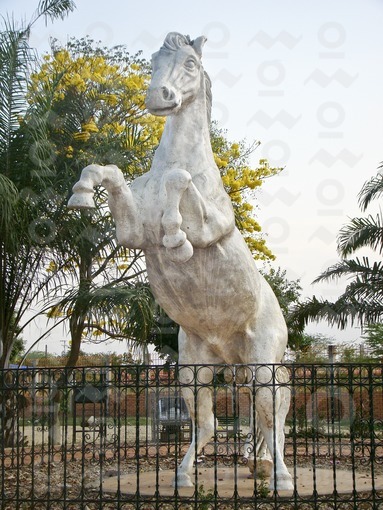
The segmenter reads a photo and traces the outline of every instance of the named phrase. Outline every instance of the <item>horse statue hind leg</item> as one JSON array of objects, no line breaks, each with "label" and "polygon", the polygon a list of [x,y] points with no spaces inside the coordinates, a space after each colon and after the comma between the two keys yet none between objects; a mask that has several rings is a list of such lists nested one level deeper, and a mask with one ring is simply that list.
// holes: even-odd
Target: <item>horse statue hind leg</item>
[{"label": "horse statue hind leg", "polygon": [[[180,327],[179,338],[180,347],[186,346],[180,354],[178,379],[182,389],[182,395],[187,405],[192,423],[192,441],[183,459],[176,472],[176,476],[173,481],[173,487],[190,487],[194,485],[192,479],[193,465],[197,456],[214,435],[215,427],[215,417],[213,411],[213,404],[212,381],[215,374],[215,370],[214,366],[208,366],[209,363],[216,364],[218,360],[205,349],[203,340],[197,336],[186,332]],[[198,355],[203,357],[205,362],[204,366],[189,366],[190,358],[196,358]]]},{"label": "horse statue hind leg", "polygon": [[282,366],[275,366],[261,365],[256,368],[253,381],[251,384],[255,399],[255,412],[251,411],[250,431],[243,449],[244,453],[243,458],[253,476],[270,477],[269,490],[293,490],[292,477],[287,470],[283,460],[284,442],[285,437],[284,426],[290,403],[289,375],[287,369]]},{"label": "horse statue hind leg", "polygon": [[[251,424],[250,433],[244,446],[244,458],[253,476],[270,477],[269,490],[293,490],[292,479],[283,461],[284,437],[284,425],[290,402],[290,391],[287,385],[289,379],[287,371],[284,367],[256,366],[256,382],[249,382],[255,394],[256,422]],[[201,339],[180,330],[180,342],[191,342],[205,359],[207,366],[186,366],[182,364],[179,371],[179,380],[184,398],[189,410],[192,423],[192,441],[177,471],[177,475],[172,484],[177,487],[187,487],[193,485],[192,479],[193,463],[203,448],[214,435],[215,427],[215,419],[213,411],[213,400],[212,381],[216,373],[216,369],[213,365],[219,361],[201,346]],[[240,379],[243,366],[238,369],[234,366],[237,383],[242,384]],[[187,350],[186,359],[190,359],[192,347]]]}]

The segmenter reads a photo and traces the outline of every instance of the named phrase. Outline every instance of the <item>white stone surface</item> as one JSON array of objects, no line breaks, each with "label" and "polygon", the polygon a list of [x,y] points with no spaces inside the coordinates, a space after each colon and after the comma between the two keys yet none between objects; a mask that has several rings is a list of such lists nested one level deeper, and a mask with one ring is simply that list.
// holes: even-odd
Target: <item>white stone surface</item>
[{"label": "white stone surface", "polygon": [[[287,329],[275,295],[257,269],[251,253],[235,225],[234,214],[230,199],[224,190],[219,171],[214,161],[209,134],[209,115],[211,104],[210,81],[203,69],[201,60],[204,36],[192,41],[183,35],[170,33],[159,51],[152,56],[153,74],[146,101],[147,108],[152,114],[168,116],[160,145],[156,151],[150,171],[135,180],[130,188],[125,183],[122,172],[115,166],[90,165],[83,170],[80,181],[73,188],[74,193],[68,205],[77,208],[93,206],[93,188],[100,184],[108,190],[109,206],[115,221],[118,241],[124,246],[144,249],[150,285],[158,302],[173,320],[180,324],[179,347],[179,364],[217,363],[260,364],[280,363],[287,345]],[[279,388],[273,399],[271,388],[261,388],[257,391],[256,405],[260,428],[273,458],[274,428],[277,434],[275,458],[277,482],[280,489],[291,489],[291,479],[283,460],[284,423],[290,397],[288,390]],[[195,407],[192,393],[185,392],[184,397],[198,428],[198,451],[211,438],[214,428],[211,391],[202,388],[199,392],[197,417],[193,416]],[[179,469],[178,484],[189,485],[195,450],[193,441]],[[257,381],[267,384],[273,379],[269,367],[257,369]],[[191,382],[192,371],[180,370],[182,382]],[[211,380],[211,370],[198,373],[201,382]],[[277,413],[275,428],[273,424],[273,408]]]}]

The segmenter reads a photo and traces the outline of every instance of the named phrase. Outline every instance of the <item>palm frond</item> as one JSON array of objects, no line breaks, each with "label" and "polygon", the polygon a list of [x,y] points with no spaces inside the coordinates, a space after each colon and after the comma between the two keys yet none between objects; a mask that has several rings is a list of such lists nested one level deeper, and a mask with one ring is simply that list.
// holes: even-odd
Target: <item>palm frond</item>
[{"label": "palm frond", "polygon": [[375,263],[371,266],[368,256],[361,259],[358,258],[354,259],[349,259],[343,260],[331,266],[314,280],[313,283],[316,283],[324,281],[329,281],[340,278],[344,276],[349,276],[353,277],[362,274],[362,275],[366,274],[370,275],[375,273],[380,275],[383,280],[383,267],[382,263]]},{"label": "palm frond", "polygon": [[63,19],[72,11],[76,8],[75,4],[73,0],[40,0],[39,4],[33,19],[32,22],[33,23],[42,16],[47,20],[53,21],[58,18]]},{"label": "palm frond", "polygon": [[18,195],[18,191],[16,187],[11,180],[4,175],[0,173],[0,233],[5,232],[15,214],[15,206],[17,201]]},{"label": "palm frond", "polygon": [[99,290],[94,294],[91,300],[91,304],[95,312],[105,317],[110,317],[112,313],[117,321],[116,325],[125,338],[131,338],[138,342],[146,342],[154,323],[154,299],[152,294],[148,285],[133,285],[129,286],[123,285],[118,286],[112,285]]},{"label": "palm frond", "polygon": [[[382,173],[378,173],[378,174],[365,183],[362,188],[358,196],[359,203],[362,209],[362,210],[366,210],[371,201],[379,197],[383,194],[383,177]],[[383,169],[383,162],[379,167],[379,169]]]},{"label": "palm frond", "polygon": [[293,312],[294,321],[303,329],[306,324],[313,321],[318,322],[323,320],[332,326],[336,326],[342,329],[348,326],[352,326],[356,324],[362,325],[368,323],[378,322],[383,320],[383,303],[374,301],[353,299],[346,293],[334,302],[313,297],[298,305]]},{"label": "palm frond", "polygon": [[342,296],[350,300],[355,300],[360,302],[371,303],[371,307],[374,303],[376,305],[383,304],[383,273],[381,263],[374,263],[369,270],[367,270],[356,275],[353,281],[348,284]]},{"label": "palm frond", "polygon": [[310,321],[326,320],[331,325],[336,325],[341,328],[357,322],[362,325],[366,323],[374,322],[383,320],[383,262],[377,262],[371,263],[367,256],[360,259],[344,260],[329,268],[317,278],[316,282],[335,279],[345,276],[351,278],[343,293],[334,303],[314,297],[299,305],[293,312],[293,319],[302,327]]},{"label": "palm frond", "polygon": [[9,258],[9,263],[11,263],[12,258],[16,257],[17,261],[16,265],[19,266],[24,254],[28,254],[28,250],[31,248],[30,237],[28,230],[31,220],[31,212],[29,207],[22,199],[14,182],[6,176],[0,173],[0,263],[5,263],[5,257]]},{"label": "palm frond", "polygon": [[383,252],[383,218],[380,212],[375,218],[370,215],[364,219],[364,217],[354,218],[345,226],[340,231],[338,237],[338,250],[341,256],[345,257],[354,252],[358,249],[364,247],[368,247],[381,253]]},{"label": "palm frond", "polygon": [[331,302],[327,300],[316,298],[314,295],[313,297],[300,304],[293,310],[292,315],[295,323],[299,325],[302,330],[306,324],[312,321],[317,321],[325,320],[331,325],[336,325],[341,328],[346,327],[349,322],[353,322],[359,313],[358,308],[356,303],[351,303],[341,299],[335,302]]},{"label": "palm frond", "polygon": [[0,34],[0,155],[2,163],[2,172],[10,177],[11,171],[12,159],[11,154],[12,142],[19,128],[19,120],[25,113],[27,107],[25,97],[28,69],[35,55],[28,44],[28,31],[24,29],[19,30],[15,26],[14,22],[8,20],[4,29]]},{"label": "palm frond", "polygon": [[63,17],[75,8],[74,0],[40,0],[36,13],[29,23],[18,27],[13,18],[3,18],[3,25],[0,35],[0,155],[2,172],[9,176],[12,170],[12,163],[15,158],[11,157],[12,142],[19,128],[20,119],[24,116],[27,107],[26,96],[27,81],[32,62],[36,60],[35,53],[29,45],[28,41],[31,28],[36,21],[41,17],[52,20]]},{"label": "palm frond", "polygon": [[69,316],[75,307],[77,313],[87,317],[86,326],[90,331],[96,329],[115,338],[132,339],[141,343],[146,341],[153,327],[154,321],[154,298],[147,284],[127,285],[113,283],[99,288],[93,287],[87,290],[81,291],[77,289],[71,289],[64,298],[54,305],[55,311],[63,313]]}]

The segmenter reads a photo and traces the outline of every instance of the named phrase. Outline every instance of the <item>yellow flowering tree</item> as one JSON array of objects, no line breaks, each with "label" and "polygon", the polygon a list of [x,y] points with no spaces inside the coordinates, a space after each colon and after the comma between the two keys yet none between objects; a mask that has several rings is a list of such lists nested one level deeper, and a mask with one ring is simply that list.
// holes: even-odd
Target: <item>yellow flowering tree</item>
[{"label": "yellow flowering tree", "polygon": [[216,164],[220,170],[225,188],[231,199],[235,213],[237,226],[244,237],[255,259],[270,260],[275,258],[268,247],[261,233],[261,227],[254,215],[255,206],[249,201],[256,198],[255,191],[263,184],[264,180],[277,174],[283,169],[269,166],[267,160],[261,159],[258,166],[254,168],[249,167],[249,155],[259,146],[257,142],[247,148],[244,142],[230,143],[223,132],[213,123],[211,131],[211,138]]},{"label": "yellow flowering tree", "polygon": [[[77,170],[92,162],[103,164],[113,163],[119,166],[128,176],[135,176],[149,168],[153,149],[157,144],[163,128],[164,119],[147,114],[144,104],[145,93],[150,77],[150,70],[147,62],[136,55],[130,56],[123,47],[101,48],[88,39],[70,41],[64,49],[54,42],[51,54],[45,56],[39,70],[32,75],[28,96],[31,106],[31,113],[35,115],[34,122],[41,126],[47,137],[45,148],[40,131],[37,144],[42,151],[47,150],[48,154],[40,159],[42,166],[46,160],[51,169],[51,160],[66,159],[66,168],[74,165]],[[43,118],[36,119],[36,113],[41,114],[41,109],[44,114]],[[68,165],[68,160],[73,160],[73,164]]]}]

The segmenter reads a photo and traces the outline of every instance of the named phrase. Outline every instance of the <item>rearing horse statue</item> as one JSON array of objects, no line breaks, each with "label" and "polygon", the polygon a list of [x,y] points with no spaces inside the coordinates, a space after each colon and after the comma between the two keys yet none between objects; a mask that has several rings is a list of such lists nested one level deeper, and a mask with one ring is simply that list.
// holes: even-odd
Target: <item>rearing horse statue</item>
[{"label": "rearing horse statue", "polygon": [[[95,186],[102,185],[108,192],[108,203],[116,224],[116,233],[119,243],[130,248],[140,248],[144,250],[149,281],[154,295],[167,314],[180,325],[179,342],[179,363],[183,365],[200,364],[257,364],[255,368],[246,368],[248,379],[256,376],[255,403],[259,428],[267,445],[270,458],[275,462],[270,484],[271,489],[293,489],[292,481],[283,459],[284,425],[289,405],[289,390],[281,383],[286,381],[282,367],[277,378],[269,366],[281,362],[287,343],[287,328],[277,300],[270,287],[257,270],[254,260],[242,236],[236,227],[232,205],[222,183],[220,173],[214,161],[209,132],[211,101],[211,83],[201,64],[202,49],[206,40],[203,36],[194,40],[177,33],[169,33],[161,49],[152,57],[152,77],[146,100],[147,109],[153,114],[168,117],[160,143],[155,153],[150,171],[139,177],[128,187],[120,170],[114,165],[90,165],[83,170],[80,179],[75,185],[68,206],[74,208],[94,208],[93,195]],[[211,390],[207,387],[198,390],[197,403],[192,391],[186,388],[184,394],[193,423],[193,440],[177,472],[176,486],[190,486],[194,458],[214,434],[215,423]],[[182,369],[180,373],[181,385],[193,385],[193,370]],[[199,383],[210,383],[213,371],[205,368],[198,372]]]}]

